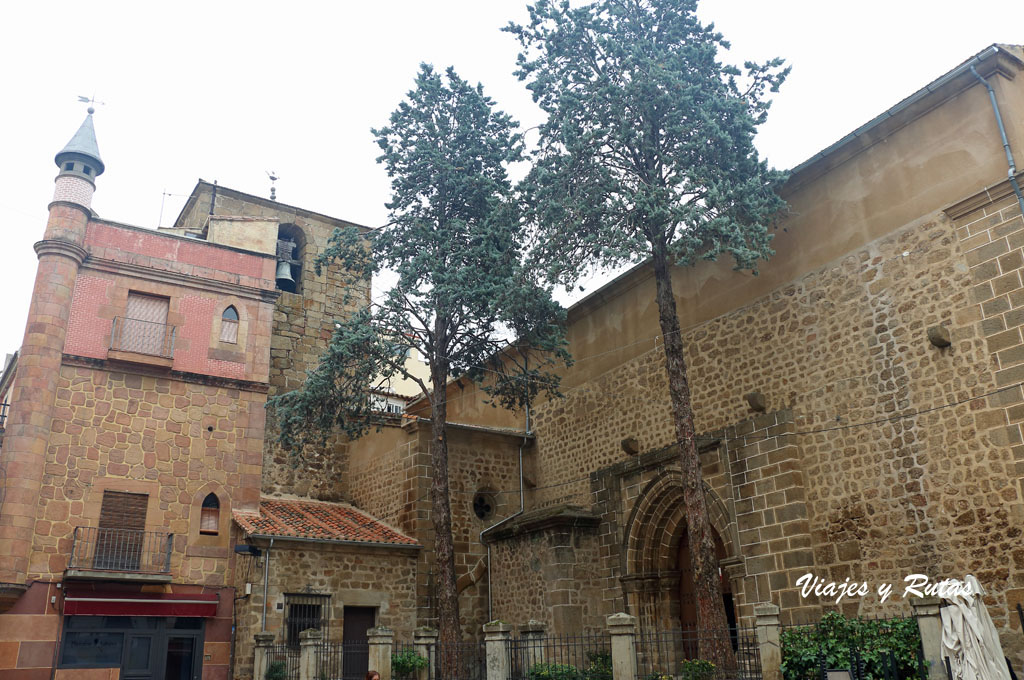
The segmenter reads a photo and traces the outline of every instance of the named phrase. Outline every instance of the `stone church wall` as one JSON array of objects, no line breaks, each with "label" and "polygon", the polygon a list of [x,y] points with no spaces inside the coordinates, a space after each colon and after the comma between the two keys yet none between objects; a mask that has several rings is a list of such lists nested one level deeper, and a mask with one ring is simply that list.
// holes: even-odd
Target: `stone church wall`
[{"label": "stone church wall", "polygon": [[[994,595],[993,618],[1006,626],[1011,602],[1024,586],[1024,552],[1020,552],[1022,448],[1018,424],[1024,417],[1019,380],[1023,380],[1019,304],[1024,304],[1020,275],[1024,228],[1015,201],[1010,198],[976,208],[953,221],[941,213],[922,218],[746,305],[684,331],[698,432],[733,428],[731,484],[713,483],[716,490],[732,487],[734,517],[743,548],[745,582],[756,586],[744,604],[771,600],[789,609],[817,602],[796,597],[794,578],[807,570],[828,579],[901,583],[907,574],[923,570],[935,579],[974,573]],[[543,403],[536,411],[537,451],[531,463],[542,483],[531,499],[538,506],[571,503],[590,508],[597,500],[586,473],[630,460],[620,442],[636,437],[641,452],[666,447],[673,438],[661,347],[566,391],[566,400]],[[792,423],[782,432],[788,452],[772,465],[793,465],[763,481],[746,468],[774,459],[762,448],[778,444],[736,429],[753,415],[742,395],[755,389],[766,396],[769,408],[791,411]],[[910,612],[906,601],[896,596],[884,605],[870,597],[843,607],[864,614]],[[952,347],[941,349],[928,342],[926,329],[943,325],[951,335]],[[805,537],[795,543],[786,523],[800,523]],[[636,496],[627,490],[623,506],[627,513]]]}]

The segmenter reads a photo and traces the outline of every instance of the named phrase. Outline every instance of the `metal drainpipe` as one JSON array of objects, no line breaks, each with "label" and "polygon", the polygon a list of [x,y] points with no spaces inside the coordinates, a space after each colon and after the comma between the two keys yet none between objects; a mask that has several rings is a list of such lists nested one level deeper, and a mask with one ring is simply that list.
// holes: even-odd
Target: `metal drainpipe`
[{"label": "metal drainpipe", "polygon": [[1002,143],[1008,164],[1008,178],[1016,196],[1023,215],[1024,213],[1024,197],[1022,193],[1016,177],[1017,171],[1012,153],[998,105],[994,90],[987,80],[978,73],[974,65],[970,65],[970,70],[976,79],[987,89],[996,120]]},{"label": "metal drainpipe", "polygon": [[[523,440],[520,444],[518,453],[519,459],[519,480],[520,508],[517,512],[487,528],[480,532],[480,540],[483,544],[484,534],[525,513],[524,479],[523,464],[523,451],[530,434],[530,408],[528,400],[525,409],[525,430]],[[487,566],[487,587],[488,621],[493,621],[492,593],[491,548],[489,543],[485,543]]]},{"label": "metal drainpipe", "polygon": [[274,539],[271,537],[265,558],[264,567],[264,591],[261,633],[266,631],[266,617],[268,590],[269,578],[269,566],[271,550],[273,546]]}]

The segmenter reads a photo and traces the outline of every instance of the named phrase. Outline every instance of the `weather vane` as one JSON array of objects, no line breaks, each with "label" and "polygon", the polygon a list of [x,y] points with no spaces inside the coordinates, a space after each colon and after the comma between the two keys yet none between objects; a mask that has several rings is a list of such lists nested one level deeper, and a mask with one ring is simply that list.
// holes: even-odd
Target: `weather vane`
[{"label": "weather vane", "polygon": [[90,114],[94,113],[95,111],[94,105],[97,104],[101,105],[105,105],[105,102],[97,101],[94,93],[93,97],[87,97],[79,95],[78,100],[83,103],[88,103],[89,105],[87,112]]},{"label": "weather vane", "polygon": [[273,171],[268,171],[266,172],[272,184],[270,191],[270,200],[276,200],[276,188],[274,184],[280,177]]}]

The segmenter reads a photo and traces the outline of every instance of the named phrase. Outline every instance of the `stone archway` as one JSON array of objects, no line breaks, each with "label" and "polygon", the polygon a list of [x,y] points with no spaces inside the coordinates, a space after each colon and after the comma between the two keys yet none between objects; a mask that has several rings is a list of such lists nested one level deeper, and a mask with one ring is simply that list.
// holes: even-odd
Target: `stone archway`
[{"label": "stone archway", "polygon": [[[626,526],[622,586],[629,611],[637,617],[642,630],[671,630],[696,624],[692,579],[689,575],[689,565],[682,475],[680,471],[673,470],[665,472],[648,484],[637,499]],[[734,527],[724,504],[718,495],[705,483],[706,498],[720,564],[734,562],[737,555]],[[729,595],[726,603],[731,605],[742,582],[735,574],[724,571],[723,588]]]}]

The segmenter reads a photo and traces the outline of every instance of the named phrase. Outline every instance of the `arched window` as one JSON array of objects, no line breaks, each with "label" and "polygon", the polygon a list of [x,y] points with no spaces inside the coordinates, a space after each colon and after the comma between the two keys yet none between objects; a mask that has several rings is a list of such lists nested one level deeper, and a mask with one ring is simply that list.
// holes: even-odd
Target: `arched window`
[{"label": "arched window", "polygon": [[238,312],[234,306],[229,306],[223,311],[220,335],[220,342],[237,343],[239,318]]},{"label": "arched window", "polygon": [[293,224],[280,224],[279,228],[277,246],[277,265],[276,280],[277,288],[286,292],[301,293],[301,278],[305,252],[306,238],[303,230]]},{"label": "arched window", "polygon": [[220,506],[218,498],[214,493],[210,493],[204,499],[201,506],[200,525],[200,534],[206,534],[215,535],[219,533],[219,512]]}]

